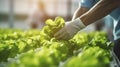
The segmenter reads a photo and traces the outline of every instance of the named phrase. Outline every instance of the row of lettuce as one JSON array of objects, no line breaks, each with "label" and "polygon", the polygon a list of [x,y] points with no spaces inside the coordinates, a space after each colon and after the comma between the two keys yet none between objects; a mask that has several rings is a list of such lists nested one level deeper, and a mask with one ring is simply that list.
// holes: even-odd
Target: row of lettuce
[{"label": "row of lettuce", "polygon": [[57,17],[54,21],[50,19],[49,18],[46,22],[46,26],[41,30],[25,30],[7,29],[0,29],[0,65],[3,67],[109,67],[110,62],[112,59],[110,52],[112,45],[108,39],[106,33],[102,32],[92,32],[88,34],[89,33],[78,33],[71,39],[67,41],[65,40],[56,40],[53,36],[53,34],[62,28],[65,24],[63,18],[59,17]]}]

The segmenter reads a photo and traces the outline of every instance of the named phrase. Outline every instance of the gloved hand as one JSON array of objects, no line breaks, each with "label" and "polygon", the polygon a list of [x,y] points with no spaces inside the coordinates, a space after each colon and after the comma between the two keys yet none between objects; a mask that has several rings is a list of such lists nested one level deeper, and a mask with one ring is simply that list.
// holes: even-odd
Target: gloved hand
[{"label": "gloved hand", "polygon": [[54,37],[57,39],[69,40],[71,38],[79,31],[85,27],[85,26],[79,18],[76,19],[72,21],[66,22],[65,25],[61,30],[56,33],[55,33]]}]

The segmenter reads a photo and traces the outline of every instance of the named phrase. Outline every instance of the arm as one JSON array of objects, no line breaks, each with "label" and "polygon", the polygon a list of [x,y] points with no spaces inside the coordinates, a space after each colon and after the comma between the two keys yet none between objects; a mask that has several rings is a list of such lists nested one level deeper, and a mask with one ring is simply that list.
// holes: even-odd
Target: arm
[{"label": "arm", "polygon": [[117,0],[100,0],[97,4],[84,14],[83,15],[79,17],[84,24],[87,25],[88,25],[102,18],[111,12],[115,9],[120,6],[120,0],[119,1]]},{"label": "arm", "polygon": [[88,8],[84,7],[79,7],[74,13],[73,18],[72,16],[72,20],[74,20],[80,16],[82,15],[89,10]]},{"label": "arm", "polygon": [[[76,11],[73,17],[73,20],[66,23],[64,27],[59,31],[57,33],[56,32],[54,36],[58,39],[62,39],[67,40],[71,38],[79,31],[84,28],[88,25],[102,18],[111,12],[115,9],[120,6],[120,0],[100,0],[98,3],[89,10],[88,11],[86,10],[85,12],[79,9]],[[78,19],[75,19],[76,18]]]}]

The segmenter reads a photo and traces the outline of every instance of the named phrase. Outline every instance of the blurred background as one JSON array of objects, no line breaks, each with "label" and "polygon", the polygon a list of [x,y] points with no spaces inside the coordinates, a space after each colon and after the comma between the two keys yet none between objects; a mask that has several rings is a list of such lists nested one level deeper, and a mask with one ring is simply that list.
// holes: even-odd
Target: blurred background
[{"label": "blurred background", "polygon": [[58,16],[60,16],[64,18],[66,22],[67,21],[71,20],[71,19],[74,12],[79,6],[79,4],[80,0],[0,0],[0,28],[14,28],[25,29],[29,29],[30,27],[31,26],[27,23],[26,22],[29,18],[31,14],[34,14],[38,6],[41,6],[42,8],[41,7],[38,13],[41,11],[42,14],[45,14],[45,16],[43,20],[44,21],[39,21],[44,23],[45,20],[49,18],[52,19],[53,19]]},{"label": "blurred background", "polygon": [[[34,8],[36,8],[38,0],[6,0],[0,0],[0,27],[5,28],[9,27],[14,28],[20,28],[24,29],[28,28],[28,24],[27,26],[25,22],[28,17],[33,10],[34,12]],[[38,4],[44,4],[41,6],[45,6],[40,10],[44,10],[47,14],[47,16],[50,16],[47,18],[53,18],[53,19],[57,16],[61,16],[66,20],[70,20],[72,16],[72,15],[77,7],[79,6],[79,0],[39,0],[40,1],[42,2]]]},{"label": "blurred background", "polygon": [[[81,0],[0,0],[0,28],[11,28],[24,29],[28,29],[35,28],[42,29],[45,24],[45,20],[49,19],[53,19],[54,21],[55,17],[60,16],[64,18],[66,22],[67,21],[70,21],[72,17],[74,12],[80,5],[81,4],[79,4]],[[101,30],[105,30],[105,26],[104,26],[105,24],[100,22],[105,22],[102,20],[97,21],[99,22],[90,25],[82,31],[90,32],[91,31]]]}]

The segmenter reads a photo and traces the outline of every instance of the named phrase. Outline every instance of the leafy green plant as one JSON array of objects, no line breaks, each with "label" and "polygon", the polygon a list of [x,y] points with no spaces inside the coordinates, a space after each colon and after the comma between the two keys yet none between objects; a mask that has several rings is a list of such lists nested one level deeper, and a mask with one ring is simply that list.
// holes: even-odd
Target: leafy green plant
[{"label": "leafy green plant", "polygon": [[[65,62],[64,65],[65,63],[64,67],[109,67],[109,65],[111,58],[110,51],[112,47],[112,43],[111,45],[110,42],[107,38],[106,33],[102,32],[83,33],[78,33],[71,39],[67,41],[65,40],[59,40],[55,39],[53,35],[63,27],[64,27],[65,23],[63,18],[61,17],[56,17],[54,21],[51,19],[46,20],[46,26],[41,30],[31,30],[23,31],[25,30],[5,29],[0,29],[0,63],[1,65],[3,61],[5,63],[4,67],[58,67],[61,62]],[[8,60],[11,58],[12,58],[12,60]],[[38,50],[39,49],[41,50]]]}]

